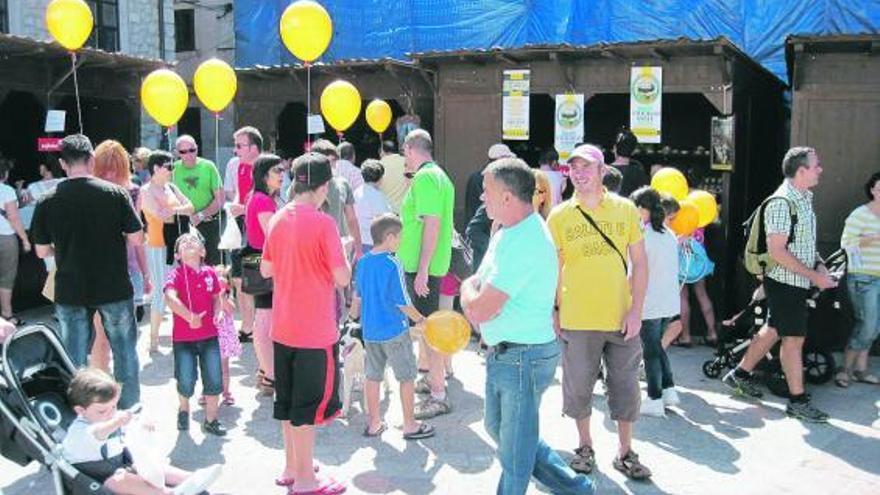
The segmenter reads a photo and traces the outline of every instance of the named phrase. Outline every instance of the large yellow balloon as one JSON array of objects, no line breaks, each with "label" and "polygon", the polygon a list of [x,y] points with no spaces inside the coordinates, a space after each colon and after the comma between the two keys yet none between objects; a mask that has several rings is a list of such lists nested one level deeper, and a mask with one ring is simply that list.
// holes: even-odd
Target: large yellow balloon
[{"label": "large yellow balloon", "polygon": [[651,187],[660,192],[664,192],[671,195],[677,200],[681,201],[688,195],[688,185],[685,176],[677,169],[670,167],[666,167],[659,170],[651,179]]},{"label": "large yellow balloon", "polygon": [[193,83],[196,94],[205,107],[217,114],[227,107],[234,97],[237,90],[237,78],[233,69],[225,62],[215,57],[200,64],[194,74]]},{"label": "large yellow balloon", "polygon": [[376,132],[382,134],[389,126],[392,119],[392,110],[389,104],[383,100],[379,99],[375,99],[368,104],[365,111],[366,120],[369,126]]},{"label": "large yellow balloon", "polygon": [[699,216],[698,227],[704,227],[714,221],[718,214],[718,208],[715,196],[708,192],[700,190],[694,190],[688,195],[686,200],[694,204],[697,208],[699,212]]},{"label": "large yellow balloon", "polygon": [[162,126],[169,127],[177,123],[187,108],[189,95],[186,84],[179,75],[167,69],[158,69],[149,74],[142,83],[141,92],[142,103],[149,114]]},{"label": "large yellow balloon", "polygon": [[324,89],[321,96],[320,103],[321,111],[324,117],[333,128],[339,132],[342,132],[349,128],[356,120],[360,112],[361,106],[361,98],[359,93],[355,86],[348,82],[342,80],[338,80],[333,82]]},{"label": "large yellow balloon", "polygon": [[322,55],[327,48],[332,37],[332,22],[328,13],[319,3],[309,0],[300,0],[287,7],[280,18],[280,34],[284,44],[293,55],[305,62],[312,62]]},{"label": "large yellow balloon", "polygon": [[74,51],[80,48],[88,39],[92,31],[94,22],[91,10],[83,0],[52,0],[47,7],[45,18],[48,31],[56,41],[69,50]]},{"label": "large yellow balloon", "polygon": [[677,234],[685,236],[692,234],[698,228],[699,216],[699,211],[696,205],[688,200],[679,202],[680,208],[670,223],[671,229]]},{"label": "large yellow balloon", "polygon": [[469,323],[460,313],[449,310],[441,310],[433,313],[426,319],[424,334],[426,342],[438,352],[449,355],[453,354],[465,348],[469,342],[471,330]]}]

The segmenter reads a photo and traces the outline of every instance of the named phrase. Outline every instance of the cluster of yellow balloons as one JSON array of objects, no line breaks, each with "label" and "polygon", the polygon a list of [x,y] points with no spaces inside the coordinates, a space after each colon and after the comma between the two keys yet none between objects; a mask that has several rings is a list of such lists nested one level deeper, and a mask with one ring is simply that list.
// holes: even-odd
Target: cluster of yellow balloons
[{"label": "cluster of yellow balloons", "polygon": [[[348,129],[357,119],[360,113],[362,104],[360,93],[354,85],[344,80],[336,80],[327,86],[321,94],[320,105],[322,114],[327,121],[337,132],[341,133]],[[391,123],[392,111],[388,103],[379,99],[375,99],[368,104],[365,112],[368,125],[376,132],[380,134],[386,130]]]},{"label": "cluster of yellow balloons", "polygon": [[433,313],[426,318],[424,333],[425,341],[436,351],[449,356],[465,348],[470,340],[471,328],[464,316],[457,312],[449,310],[440,310]]},{"label": "cluster of yellow balloons", "polygon": [[660,192],[667,193],[679,201],[680,209],[670,223],[671,229],[676,233],[684,236],[691,235],[694,231],[711,223],[718,217],[718,206],[714,196],[708,192],[700,190],[689,191],[689,187],[685,176],[677,169],[670,167],[666,167],[659,170],[651,179],[651,187]]},{"label": "cluster of yellow balloons", "polygon": [[88,39],[92,31],[94,22],[91,10],[83,0],[52,0],[47,7],[45,17],[47,28],[52,37],[64,47],[73,52],[79,49]]},{"label": "cluster of yellow balloons", "polygon": [[[167,127],[175,125],[183,115],[189,103],[189,93],[185,82],[179,75],[168,69],[159,69],[149,74],[144,80],[141,87],[141,99],[146,110],[160,125]],[[225,62],[219,59],[213,58],[201,63],[194,74],[193,83],[196,94],[205,107],[217,114],[227,107],[234,97],[237,90],[237,78],[233,69]]]}]

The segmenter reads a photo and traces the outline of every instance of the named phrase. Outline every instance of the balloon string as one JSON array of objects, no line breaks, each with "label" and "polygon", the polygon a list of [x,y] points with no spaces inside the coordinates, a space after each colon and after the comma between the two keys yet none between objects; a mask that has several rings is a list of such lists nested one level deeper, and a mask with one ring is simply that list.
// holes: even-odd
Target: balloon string
[{"label": "balloon string", "polygon": [[72,68],[74,85],[75,89],[75,95],[77,110],[78,119],[80,134],[84,134],[82,114],[81,107],[79,91],[77,74],[76,57],[76,52],[71,51]]},{"label": "balloon string", "polygon": [[311,103],[310,98],[311,92],[310,88],[311,76],[311,65],[309,62],[305,62],[305,66],[307,70],[307,92],[306,96],[307,110],[307,132],[306,149],[309,150],[311,149],[311,131],[309,128],[309,121],[311,117]]},{"label": "balloon string", "polygon": [[[220,116],[219,112],[215,114],[215,161],[219,162],[219,124]],[[222,221],[223,207],[222,205],[219,212],[218,210],[218,231],[221,239],[223,234]],[[223,250],[219,250],[221,258],[221,265],[225,265],[225,262]]]}]

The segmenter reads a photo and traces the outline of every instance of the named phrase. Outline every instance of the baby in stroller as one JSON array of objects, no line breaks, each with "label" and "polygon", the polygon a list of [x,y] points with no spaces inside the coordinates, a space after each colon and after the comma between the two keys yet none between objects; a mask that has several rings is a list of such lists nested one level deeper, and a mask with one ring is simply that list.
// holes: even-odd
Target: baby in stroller
[{"label": "baby in stroller", "polygon": [[215,466],[190,473],[169,465],[164,470],[165,483],[175,488],[156,487],[135,471],[131,455],[126,447],[121,428],[132,420],[134,414],[129,410],[121,411],[117,409],[120,387],[107,373],[97,369],[84,369],[76,372],[69,387],[68,398],[77,416],[68,429],[62,444],[63,454],[74,467],[102,484],[114,494],[141,494],[194,495],[200,493],[219,476],[220,466]]}]

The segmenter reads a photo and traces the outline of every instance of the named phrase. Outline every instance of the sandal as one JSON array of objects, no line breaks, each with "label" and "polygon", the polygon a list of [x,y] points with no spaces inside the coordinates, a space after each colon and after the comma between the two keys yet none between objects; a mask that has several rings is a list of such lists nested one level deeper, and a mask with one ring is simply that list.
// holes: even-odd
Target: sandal
[{"label": "sandal", "polygon": [[257,385],[261,393],[264,395],[270,396],[274,394],[275,388],[275,381],[271,379],[265,377],[265,375],[261,375],[258,385]]},{"label": "sandal", "polygon": [[867,371],[853,371],[853,377],[857,382],[869,384],[876,385],[880,384],[880,378],[874,375]]},{"label": "sandal", "polygon": [[13,315],[14,316],[7,316],[9,317],[4,316],[3,318],[16,327],[18,327],[24,325],[25,323],[24,321]]},{"label": "sandal", "polygon": [[223,395],[223,399],[221,403],[224,406],[231,406],[235,405],[235,400],[231,393],[229,392],[225,392],[221,395]]},{"label": "sandal", "polygon": [[835,373],[834,378],[835,383],[838,387],[845,388],[849,387],[851,377],[849,373],[843,368],[839,368],[837,372]]},{"label": "sandal", "polygon": [[616,457],[613,462],[613,467],[624,474],[629,478],[635,480],[645,480],[651,477],[652,473],[646,466],[642,465],[639,461],[638,455],[630,449],[624,457]]},{"label": "sandal", "polygon": [[[282,476],[275,479],[276,486],[287,487],[291,486],[295,483],[295,479],[292,477],[288,477]],[[314,472],[317,474],[320,470],[318,465],[314,465]]]},{"label": "sandal", "polygon": [[591,446],[587,445],[574,449],[575,456],[569,463],[569,467],[577,473],[586,474],[590,474],[593,470],[595,466],[595,453]]},{"label": "sandal", "polygon": [[201,406],[205,406],[206,404],[207,399],[206,398],[203,394],[198,400],[198,404]]},{"label": "sandal", "polygon": [[365,428],[362,434],[365,437],[373,438],[374,437],[379,437],[387,428],[386,422],[385,424],[383,421],[375,432],[372,432],[371,433],[369,423]]},{"label": "sandal", "polygon": [[296,491],[292,490],[292,486],[289,486],[288,494],[293,495],[338,495],[344,493],[346,489],[345,485],[336,481],[331,478],[328,478],[322,481],[319,487],[313,490],[303,491]]},{"label": "sandal", "polygon": [[425,423],[421,423],[416,431],[402,434],[405,440],[415,440],[429,438],[435,436],[435,428],[432,426]]},{"label": "sandal", "polygon": [[684,348],[691,348],[694,344],[690,341],[685,341],[677,340],[672,343],[673,346]]}]

